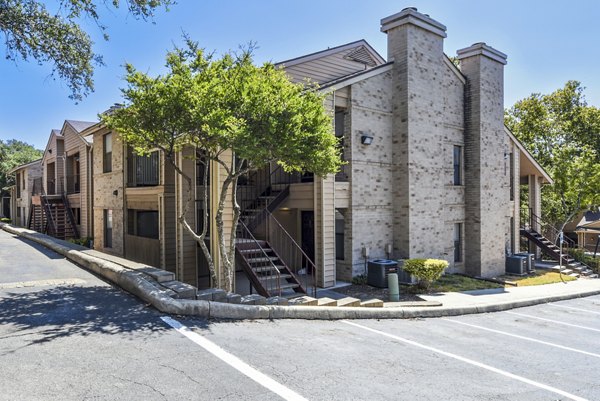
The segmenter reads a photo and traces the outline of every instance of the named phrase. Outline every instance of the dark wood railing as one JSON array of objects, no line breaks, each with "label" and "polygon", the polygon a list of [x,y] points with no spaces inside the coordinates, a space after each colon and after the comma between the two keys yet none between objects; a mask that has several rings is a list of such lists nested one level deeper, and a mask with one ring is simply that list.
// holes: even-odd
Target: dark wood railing
[{"label": "dark wood railing", "polygon": [[146,156],[135,155],[134,153],[128,151],[127,176],[127,186],[132,187],[155,186],[159,185],[159,152],[156,151]]}]

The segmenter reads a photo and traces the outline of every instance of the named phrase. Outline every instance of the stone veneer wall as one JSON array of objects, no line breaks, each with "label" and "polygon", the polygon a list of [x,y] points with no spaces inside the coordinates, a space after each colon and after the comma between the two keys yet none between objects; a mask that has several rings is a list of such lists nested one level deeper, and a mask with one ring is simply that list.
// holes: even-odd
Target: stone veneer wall
[{"label": "stone veneer wall", "polygon": [[504,154],[508,154],[508,148],[505,143],[503,97],[503,62],[496,60],[492,49],[482,44],[477,44],[459,51],[461,70],[468,80],[466,95],[465,169],[466,189],[466,231],[465,235],[466,269],[467,274],[489,277],[503,274],[505,267],[505,241],[501,235],[509,231],[509,221],[510,209],[508,188],[509,183]]},{"label": "stone veneer wall", "polygon": [[[93,166],[94,178],[93,190],[94,220],[94,249],[124,256],[124,236],[125,232],[124,199],[124,146],[120,140],[118,133],[113,131],[112,140],[112,172],[103,173],[103,135],[110,132],[106,127],[94,132]],[[112,248],[104,248],[104,209],[113,209],[113,219]],[[116,189],[117,195],[113,194]]]}]

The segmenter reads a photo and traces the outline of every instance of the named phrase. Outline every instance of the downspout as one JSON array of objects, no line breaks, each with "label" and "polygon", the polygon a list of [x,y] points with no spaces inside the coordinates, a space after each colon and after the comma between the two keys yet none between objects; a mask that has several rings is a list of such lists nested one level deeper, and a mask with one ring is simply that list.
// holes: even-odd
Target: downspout
[{"label": "downspout", "polygon": [[[88,228],[87,237],[94,238],[94,222],[93,215],[94,211],[93,198],[93,192],[94,188],[93,181],[93,142],[89,147],[87,151],[87,159],[86,161],[88,165],[87,171],[88,189],[86,196],[87,197],[86,201],[88,206],[87,211]],[[93,248],[93,243],[90,243],[91,247]]]}]

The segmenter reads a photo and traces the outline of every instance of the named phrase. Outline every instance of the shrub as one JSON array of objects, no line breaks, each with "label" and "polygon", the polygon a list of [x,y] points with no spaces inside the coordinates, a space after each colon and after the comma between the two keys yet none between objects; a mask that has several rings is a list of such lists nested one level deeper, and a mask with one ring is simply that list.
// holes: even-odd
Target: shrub
[{"label": "shrub", "polygon": [[0,218],[0,222],[5,223],[11,224],[9,223],[11,223],[11,219],[10,218],[2,217],[4,218]]},{"label": "shrub", "polygon": [[352,278],[352,284],[357,285],[362,285],[367,284],[367,276],[363,274],[361,274]]},{"label": "shrub", "polygon": [[409,259],[404,262],[403,270],[419,279],[419,284],[421,287],[428,288],[432,282],[440,278],[444,271],[448,266],[448,262],[444,260],[432,259]]},{"label": "shrub", "polygon": [[79,245],[84,246],[89,248],[90,246],[91,240],[93,240],[93,238],[89,237],[81,237],[83,238],[73,239],[69,239],[69,242]]}]

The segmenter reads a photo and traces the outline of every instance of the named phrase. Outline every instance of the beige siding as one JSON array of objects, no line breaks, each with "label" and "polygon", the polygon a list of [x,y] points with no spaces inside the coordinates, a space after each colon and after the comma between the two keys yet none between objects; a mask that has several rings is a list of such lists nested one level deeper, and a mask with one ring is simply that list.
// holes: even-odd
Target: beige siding
[{"label": "beige siding", "polygon": [[333,176],[325,178],[316,178],[314,187],[315,199],[315,262],[318,271],[317,280],[317,284],[322,287],[329,287],[335,285],[336,273],[335,268],[336,264],[335,257],[335,210],[334,206],[335,184]]},{"label": "beige siding", "polygon": [[[196,286],[197,284],[197,264],[196,257],[197,253],[196,249],[197,245],[195,239],[185,230],[181,224],[177,223],[177,246],[178,250],[177,257],[177,279]],[[195,161],[193,157],[195,153],[195,148],[185,148],[178,156],[178,167],[189,177],[195,182]],[[179,173],[177,176],[178,189],[177,194],[177,216],[181,214],[186,206],[187,198],[187,184]],[[186,220],[194,229],[196,226],[196,208],[193,200],[188,206],[186,216]]]},{"label": "beige siding", "polygon": [[[69,196],[69,202],[73,208],[78,207],[81,209],[81,225],[79,226],[80,236],[83,237],[92,236],[92,222],[88,220],[90,206],[89,203],[90,198],[88,192],[91,188],[91,184],[88,180],[88,146],[78,133],[68,124],[66,123],[62,132],[64,139],[65,158],[79,154],[80,182],[80,194],[73,194]],[[66,165],[63,171],[65,186],[67,177],[74,175],[71,169],[70,166]]]}]

